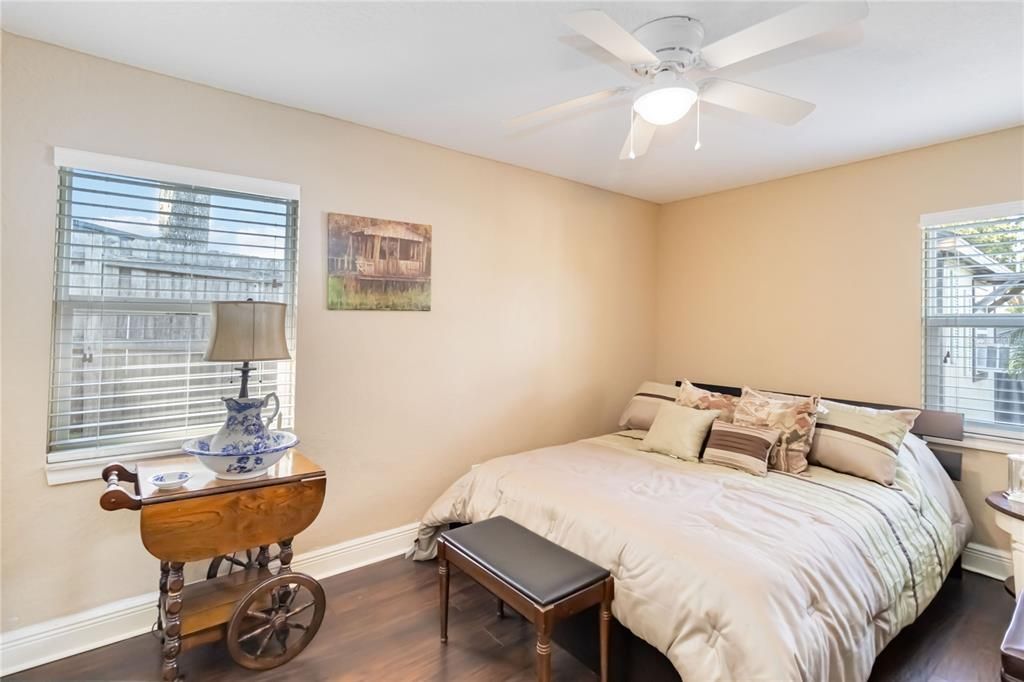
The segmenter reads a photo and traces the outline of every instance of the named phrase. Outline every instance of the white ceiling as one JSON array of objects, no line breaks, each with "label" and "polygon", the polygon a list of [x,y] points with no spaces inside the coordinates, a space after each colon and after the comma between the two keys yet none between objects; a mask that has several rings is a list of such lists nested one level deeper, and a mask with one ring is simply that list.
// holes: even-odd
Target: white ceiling
[{"label": "white ceiling", "polygon": [[648,155],[632,162],[616,158],[628,127],[628,98],[622,96],[527,129],[511,131],[502,121],[517,114],[630,81],[628,70],[611,56],[565,27],[559,18],[573,9],[599,7],[630,30],[651,18],[684,13],[704,22],[708,43],[792,7],[797,3],[735,2],[613,3],[592,4],[535,2],[473,3],[137,2],[31,2],[3,0],[2,19],[5,30],[184,79],[320,113],[657,202],[664,202],[1013,126],[1024,122],[1024,4],[1017,2],[874,2],[863,24],[787,47],[718,72],[722,76],[815,102],[818,108],[803,122],[788,128],[707,105],[702,118],[702,151],[693,152],[694,115],[658,132]]}]

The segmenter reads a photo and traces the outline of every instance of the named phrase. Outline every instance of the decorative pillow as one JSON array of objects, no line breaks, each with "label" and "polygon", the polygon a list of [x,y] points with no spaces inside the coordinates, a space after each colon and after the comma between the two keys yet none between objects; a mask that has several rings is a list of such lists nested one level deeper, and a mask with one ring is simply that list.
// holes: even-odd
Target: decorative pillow
[{"label": "decorative pillow", "polygon": [[818,413],[819,398],[815,396],[808,397],[771,394],[744,387],[734,415],[734,424],[772,429],[778,429],[781,433],[779,446],[769,462],[770,468],[792,474],[804,474],[808,467],[808,456],[812,445]]},{"label": "decorative pillow", "polygon": [[642,450],[654,452],[689,461],[698,461],[702,444],[712,423],[720,413],[715,410],[699,410],[669,403],[661,407],[641,446]]},{"label": "decorative pillow", "polygon": [[819,416],[810,456],[811,463],[870,480],[889,486],[893,484],[900,446],[920,412],[912,409],[890,410],[881,410],[822,400],[829,413]]},{"label": "decorative pillow", "polygon": [[661,405],[674,402],[679,394],[679,387],[647,381],[641,384],[636,393],[627,405],[620,419],[619,426],[625,429],[634,429],[649,430]]},{"label": "decorative pillow", "polygon": [[682,406],[705,410],[720,410],[720,421],[732,422],[736,404],[738,397],[701,389],[684,379],[676,402]]},{"label": "decorative pillow", "polygon": [[805,396],[793,394],[779,393],[757,389],[752,389],[747,387],[750,392],[757,395],[783,401],[791,401],[799,399],[811,399],[818,400],[817,411],[817,415],[825,414],[829,411],[824,407],[823,402],[818,396]]},{"label": "decorative pillow", "polygon": [[768,470],[768,464],[782,433],[779,429],[769,429],[725,423],[721,421],[714,421],[703,456],[703,462],[721,465],[742,470],[756,475],[765,476]]}]

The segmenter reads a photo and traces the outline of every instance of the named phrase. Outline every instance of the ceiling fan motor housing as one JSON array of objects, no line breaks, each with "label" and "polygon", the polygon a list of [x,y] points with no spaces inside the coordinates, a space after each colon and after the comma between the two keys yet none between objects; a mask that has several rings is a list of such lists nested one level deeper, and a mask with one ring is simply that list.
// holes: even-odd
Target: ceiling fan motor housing
[{"label": "ceiling fan motor housing", "polygon": [[[633,34],[641,43],[659,57],[661,65],[674,65],[679,72],[692,67],[697,63],[704,38],[704,28],[700,21],[687,16],[669,16],[650,21],[636,29]],[[643,76],[662,69],[652,69],[650,65],[638,65],[633,68]]]}]

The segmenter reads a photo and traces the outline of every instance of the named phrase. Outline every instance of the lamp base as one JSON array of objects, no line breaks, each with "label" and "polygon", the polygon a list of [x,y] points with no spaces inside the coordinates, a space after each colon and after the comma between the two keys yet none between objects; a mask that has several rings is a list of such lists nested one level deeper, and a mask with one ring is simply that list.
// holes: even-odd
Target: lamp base
[{"label": "lamp base", "polygon": [[238,397],[241,398],[248,398],[248,387],[249,375],[253,368],[250,365],[249,361],[244,361],[241,367],[234,368],[241,373],[241,384]]}]

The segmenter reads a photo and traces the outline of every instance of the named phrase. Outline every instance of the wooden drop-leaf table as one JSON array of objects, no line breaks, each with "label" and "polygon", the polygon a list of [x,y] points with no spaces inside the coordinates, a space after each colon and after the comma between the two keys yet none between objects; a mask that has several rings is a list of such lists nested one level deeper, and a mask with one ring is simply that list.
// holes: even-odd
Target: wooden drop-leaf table
[{"label": "wooden drop-leaf table", "polygon": [[[310,525],[322,507],[326,489],[326,472],[294,449],[260,477],[242,480],[220,480],[191,456],[140,463],[135,474],[118,463],[106,467],[102,474],[107,486],[99,502],[106,510],[129,509],[141,511],[140,527],[143,546],[160,561],[158,627],[162,642],[162,678],[168,682],[180,679],[177,658],[182,651],[198,644],[224,639],[235,663],[258,671],[279,666],[300,653],[316,634],[326,609],[324,590],[314,578],[291,571],[292,539]],[[188,471],[193,477],[180,489],[160,490],[147,481],[152,474],[171,471]],[[206,581],[185,585],[183,571],[185,563],[210,560]],[[120,484],[133,484],[130,492]]]}]

